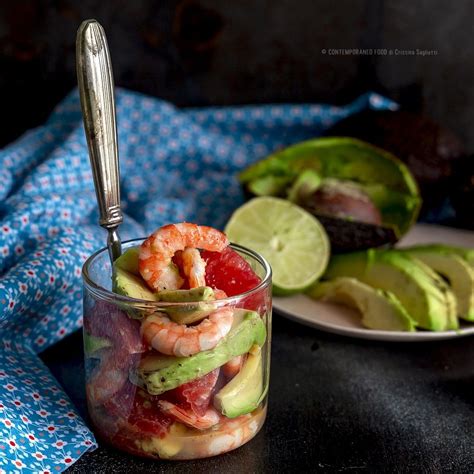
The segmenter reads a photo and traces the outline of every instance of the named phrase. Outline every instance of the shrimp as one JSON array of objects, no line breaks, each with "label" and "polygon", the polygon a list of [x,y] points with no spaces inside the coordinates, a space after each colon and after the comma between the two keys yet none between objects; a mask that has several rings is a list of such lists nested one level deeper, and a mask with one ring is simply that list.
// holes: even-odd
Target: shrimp
[{"label": "shrimp", "polygon": [[244,415],[234,419],[229,419],[223,422],[218,431],[206,445],[206,456],[211,456],[220,454],[237,448],[253,438],[261,425],[257,419],[252,419],[252,415]]},{"label": "shrimp", "polygon": [[128,371],[116,366],[115,362],[116,354],[111,352],[102,362],[98,370],[87,383],[86,391],[88,395],[88,399],[95,405],[103,404],[119,391],[128,379]]},{"label": "shrimp", "polygon": [[220,419],[219,413],[212,407],[207,409],[206,413],[202,417],[196,414],[165,400],[159,400],[158,404],[161,410],[166,414],[173,416],[178,421],[190,427],[202,430],[208,429],[219,423]]},{"label": "shrimp", "polygon": [[214,289],[214,295],[215,299],[223,299],[227,298],[227,294],[222,290],[218,289]]},{"label": "shrimp", "polygon": [[235,357],[231,359],[226,363],[222,366],[223,373],[226,377],[231,378],[235,376],[240,370],[243,364],[243,356],[241,355]]},{"label": "shrimp", "polygon": [[[189,223],[179,223],[164,226],[156,231],[141,244],[139,255],[139,271],[144,280],[153,289],[159,291],[166,289],[177,289],[181,287],[183,282],[176,267],[172,262],[173,255],[178,251],[188,248],[203,249],[211,251],[220,252],[229,244],[227,237],[221,232],[213,228]],[[201,263],[191,271],[194,279],[196,272],[200,278]]]},{"label": "shrimp", "polygon": [[194,288],[199,287],[206,286],[205,274],[206,262],[202,258],[200,253],[198,249],[187,247],[182,253],[183,264],[183,268],[184,272],[188,279],[190,288]]},{"label": "shrimp", "polygon": [[149,316],[143,320],[141,328],[141,333],[146,342],[151,345],[154,349],[163,354],[181,357],[189,356],[202,351],[213,349],[219,342],[230,331],[233,321],[233,309],[226,306],[215,311],[197,325],[193,326],[188,326],[179,324],[172,321],[162,313],[154,314]]}]

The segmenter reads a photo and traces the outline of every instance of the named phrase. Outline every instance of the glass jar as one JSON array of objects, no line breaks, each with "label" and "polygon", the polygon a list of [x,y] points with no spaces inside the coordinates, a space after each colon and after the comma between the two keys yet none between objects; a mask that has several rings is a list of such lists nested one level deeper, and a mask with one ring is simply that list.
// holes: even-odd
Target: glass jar
[{"label": "glass jar", "polygon": [[[112,290],[112,270],[106,248],[96,252],[85,263],[83,269],[84,295],[84,345],[87,401],[89,413],[97,435],[102,440],[132,454],[154,458],[178,460],[203,458],[220,454],[237,448],[252,439],[263,425],[266,414],[270,366],[271,306],[271,269],[265,259],[251,250],[232,244],[232,248],[247,261],[260,279],[260,283],[249,291],[232,297],[191,302],[168,302],[140,300],[116,294]],[[158,316],[163,321],[174,320],[187,321],[189,327],[219,311],[231,317],[231,328],[215,347],[186,357],[178,357],[161,354],[144,342],[143,334],[145,323]],[[140,245],[143,240],[139,239],[123,243],[123,250]],[[164,334],[166,339],[168,326],[164,325]]]}]

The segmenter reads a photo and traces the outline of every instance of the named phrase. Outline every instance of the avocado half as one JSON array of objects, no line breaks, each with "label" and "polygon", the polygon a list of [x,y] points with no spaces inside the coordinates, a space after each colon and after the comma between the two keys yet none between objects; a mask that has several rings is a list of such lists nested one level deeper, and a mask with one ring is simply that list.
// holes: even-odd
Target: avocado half
[{"label": "avocado half", "polygon": [[[302,174],[308,175],[308,169],[320,176],[323,184],[326,180],[338,180],[342,183],[349,183],[356,186],[369,197],[380,213],[382,223],[373,227],[391,228],[398,238],[406,232],[416,220],[421,206],[421,200],[417,184],[406,165],[390,153],[360,140],[343,137],[331,137],[327,138],[319,138],[299,143],[277,152],[247,168],[238,176],[247,193],[252,195],[266,193],[283,196],[289,192]],[[341,227],[352,220],[341,219]],[[354,230],[357,231],[356,222],[352,222]],[[367,247],[373,246],[369,241]]]}]

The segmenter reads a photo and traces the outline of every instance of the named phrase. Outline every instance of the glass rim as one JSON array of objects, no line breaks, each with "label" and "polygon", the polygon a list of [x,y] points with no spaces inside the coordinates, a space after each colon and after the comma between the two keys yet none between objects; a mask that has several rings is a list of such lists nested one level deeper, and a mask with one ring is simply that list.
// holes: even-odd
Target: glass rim
[{"label": "glass rim", "polygon": [[[143,309],[155,309],[166,307],[177,307],[199,303],[199,301],[185,302],[171,302],[151,301],[129,297],[115,293],[96,283],[91,277],[89,273],[89,268],[94,260],[102,253],[108,253],[108,247],[102,247],[87,258],[82,267],[82,277],[84,284],[89,291],[97,297],[110,303],[122,303],[132,307]],[[235,243],[230,243],[230,247],[251,257],[259,263],[264,269],[265,273],[258,285],[247,291],[233,296],[211,301],[208,302],[220,306],[236,303],[241,300],[256,293],[267,286],[271,282],[272,272],[271,266],[265,258],[257,252]],[[122,245],[137,242],[142,242],[147,237],[132,239],[122,242]]]}]

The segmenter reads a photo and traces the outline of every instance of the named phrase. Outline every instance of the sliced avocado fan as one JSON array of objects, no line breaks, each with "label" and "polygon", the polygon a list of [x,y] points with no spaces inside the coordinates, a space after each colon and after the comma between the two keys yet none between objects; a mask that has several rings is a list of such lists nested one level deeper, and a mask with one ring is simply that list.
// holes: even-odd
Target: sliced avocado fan
[{"label": "sliced avocado fan", "polygon": [[413,320],[395,295],[389,291],[374,288],[354,278],[343,277],[332,280],[317,283],[306,293],[313,298],[325,302],[330,302],[339,303],[357,309],[362,315],[362,324],[366,327],[372,329],[391,331],[415,331],[415,321]]},{"label": "sliced avocado fan", "polygon": [[323,278],[330,279],[341,277],[353,277],[373,287],[388,291],[395,295],[413,320],[422,328],[435,331],[442,331],[451,327],[451,311],[448,299],[453,296],[448,287],[440,287],[439,279],[430,271],[426,271],[426,267],[407,255],[391,251],[370,250],[366,252],[351,253],[333,256]]}]

